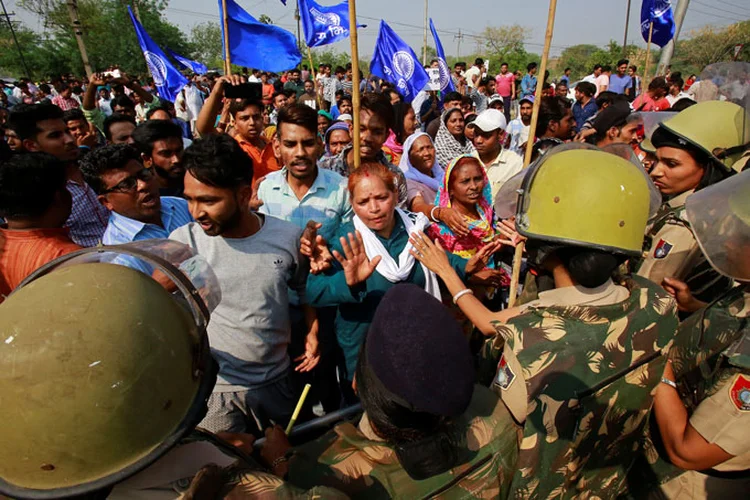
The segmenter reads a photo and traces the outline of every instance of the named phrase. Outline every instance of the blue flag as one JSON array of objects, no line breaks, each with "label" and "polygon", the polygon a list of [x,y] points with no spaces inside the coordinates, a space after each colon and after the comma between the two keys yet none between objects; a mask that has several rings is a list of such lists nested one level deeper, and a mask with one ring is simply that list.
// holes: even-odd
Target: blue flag
[{"label": "blue flag", "polygon": [[[229,44],[229,52],[232,63],[242,66],[272,72],[279,72],[297,67],[303,58],[298,49],[296,40],[293,34],[276,26],[264,24],[258,21],[245,11],[233,0],[225,0],[227,8],[227,20]],[[218,0],[219,9],[223,20],[222,0]],[[224,28],[222,22],[222,40],[224,40]]]},{"label": "blue flag", "polygon": [[404,102],[411,102],[415,97],[426,85],[429,81],[429,76],[413,51],[382,19],[370,68],[370,72],[395,85],[397,89],[404,97]]},{"label": "blue flag", "polygon": [[176,97],[182,89],[188,82],[187,78],[178,71],[167,58],[163,51],[160,48],[150,37],[134,16],[130,6],[128,6],[128,11],[134,26],[139,43],[151,75],[158,90],[158,95],[173,103]]},{"label": "blue flag", "polygon": [[432,20],[430,17],[430,27],[434,40],[437,54],[437,58],[439,62],[441,91],[444,93],[455,91],[455,87],[452,80],[450,68],[447,63],[442,45],[437,34],[436,28],[435,28]]},{"label": "blue flag", "polygon": [[321,6],[313,0],[299,0],[299,10],[307,47],[318,47],[339,41],[349,36],[349,21],[348,0],[332,6]]},{"label": "blue flag", "polygon": [[648,42],[650,25],[653,21],[653,29],[651,41],[660,47],[664,47],[674,36],[675,32],[675,24],[672,9],[669,0],[643,0],[641,12],[641,30],[644,40]]},{"label": "blue flag", "polygon": [[168,54],[182,66],[187,69],[191,70],[192,72],[197,74],[202,75],[208,72],[207,66],[203,64],[186,58],[182,56],[167,48]]}]

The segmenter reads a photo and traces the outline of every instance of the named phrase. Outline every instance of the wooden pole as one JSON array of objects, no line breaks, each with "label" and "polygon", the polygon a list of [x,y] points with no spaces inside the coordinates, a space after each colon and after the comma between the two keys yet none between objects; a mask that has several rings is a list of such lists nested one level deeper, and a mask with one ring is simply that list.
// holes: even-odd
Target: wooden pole
[{"label": "wooden pole", "polygon": [[358,168],[361,162],[360,153],[360,110],[359,69],[358,46],[356,9],[356,0],[349,0],[349,15],[350,37],[352,60],[352,70],[353,84],[352,93],[353,115],[353,129],[352,134],[353,138],[354,168]]},{"label": "wooden pole", "polygon": [[226,0],[222,0],[222,9],[223,19],[222,19],[224,30],[224,74],[227,76],[231,75],[231,60],[229,42],[228,22],[228,18]]},{"label": "wooden pole", "polygon": [[67,0],[67,5],[72,25],[81,56],[84,67],[88,78],[91,78],[93,71],[89,61],[85,45],[82,36],[81,23],[78,14],[77,0]]},{"label": "wooden pole", "polygon": [[[524,159],[524,168],[528,167],[531,159],[535,137],[535,132],[538,121],[539,109],[541,105],[543,81],[546,70],[553,34],[557,0],[550,0],[547,25],[544,46],[539,70],[536,89],[529,134]],[[514,255],[510,289],[509,292],[509,308],[514,306],[516,302],[524,244],[522,243],[516,247]]]},{"label": "wooden pole", "polygon": [[307,50],[308,58],[310,66],[310,72],[314,86],[315,91],[318,105],[318,110],[323,110],[322,101],[320,94],[318,92],[318,84],[316,76],[316,72],[313,61],[311,48],[307,45]]},{"label": "wooden pole", "polygon": [[134,14],[139,23],[143,23],[140,17],[139,4],[139,0],[133,0],[132,5]]},{"label": "wooden pole", "polygon": [[0,5],[2,8],[3,14],[6,20],[15,45],[19,55],[21,63],[24,68],[25,72],[25,76],[30,79],[33,77],[28,67],[22,51],[18,41],[14,27],[3,1],[0,0]]},{"label": "wooden pole", "polygon": [[423,66],[427,64],[427,43],[428,21],[428,0],[425,0],[425,10],[424,27],[423,50]]},{"label": "wooden pole", "polygon": [[627,5],[625,25],[625,29],[623,45],[622,58],[627,58],[627,42],[629,26],[629,19],[631,11],[631,0],[627,0]]},{"label": "wooden pole", "polygon": [[648,74],[650,70],[650,54],[652,38],[653,30],[653,20],[649,27],[649,31],[646,56],[646,62],[644,74],[643,79],[644,84],[647,85],[649,84]]}]

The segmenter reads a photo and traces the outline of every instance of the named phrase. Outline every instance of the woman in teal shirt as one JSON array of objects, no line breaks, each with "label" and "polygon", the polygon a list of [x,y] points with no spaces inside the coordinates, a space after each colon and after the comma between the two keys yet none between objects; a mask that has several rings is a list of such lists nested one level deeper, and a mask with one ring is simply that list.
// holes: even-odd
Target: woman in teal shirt
[{"label": "woman in teal shirt", "polygon": [[[397,208],[398,192],[396,176],[380,163],[364,163],[349,176],[348,184],[354,215],[353,220],[340,225],[330,246],[330,254],[325,241],[319,236],[313,250],[311,242],[303,240],[303,250],[310,249],[311,266],[319,274],[310,274],[307,284],[307,299],[313,307],[338,306],[336,322],[336,336],[345,358],[342,377],[351,382],[356,366],[360,347],[370,325],[378,304],[388,289],[400,283],[411,283],[421,287],[440,301],[440,292],[436,275],[420,264],[410,253],[409,235],[426,227],[430,222],[424,215],[407,212]],[[470,260],[450,255],[451,265],[461,277],[483,270],[489,258],[501,245],[499,241],[485,247]],[[413,311],[417,316],[422,311]]]}]

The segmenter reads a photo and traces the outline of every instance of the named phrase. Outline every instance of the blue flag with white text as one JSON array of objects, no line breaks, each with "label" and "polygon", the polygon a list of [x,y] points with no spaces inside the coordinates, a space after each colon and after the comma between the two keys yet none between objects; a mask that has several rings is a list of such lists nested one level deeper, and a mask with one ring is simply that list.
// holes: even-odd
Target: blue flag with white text
[{"label": "blue flag with white text", "polygon": [[349,12],[348,0],[332,6],[321,6],[313,0],[299,0],[299,12],[307,46],[312,47],[322,46],[342,40],[349,36]]},{"label": "blue flag with white text", "polygon": [[179,72],[169,60],[159,46],[152,40],[143,27],[134,16],[130,6],[128,6],[128,11],[134,26],[139,43],[145,59],[147,66],[157,88],[159,96],[173,103],[176,97],[182,89],[188,82],[187,78]]},{"label": "blue flag with white text", "polygon": [[[254,18],[244,10],[233,0],[225,0],[227,9],[227,20],[229,44],[229,52],[232,64],[272,72],[280,72],[297,67],[301,61],[302,57],[297,46],[297,41],[293,34],[279,27],[262,23]],[[222,0],[218,0],[219,9],[223,20]],[[224,40],[224,28],[222,22],[222,40]]]},{"label": "blue flag with white text", "polygon": [[641,12],[641,30],[644,40],[648,42],[650,27],[650,23],[654,22],[651,41],[660,47],[664,47],[674,36],[675,32],[675,24],[672,10],[670,0],[643,0]]},{"label": "blue flag with white text", "polygon": [[411,102],[415,97],[426,85],[429,81],[429,76],[413,51],[382,19],[370,68],[370,72],[395,85],[397,89],[404,97],[404,102]]},{"label": "blue flag with white text", "polygon": [[442,45],[440,41],[435,27],[431,18],[430,19],[430,28],[434,39],[438,61],[439,61],[441,92],[445,93],[455,91],[455,87],[452,80],[450,68],[447,63]]},{"label": "blue flag with white text", "polygon": [[176,53],[167,47],[166,49],[169,55],[181,65],[186,68],[197,74],[202,75],[208,72],[207,66],[201,63],[186,58]]}]

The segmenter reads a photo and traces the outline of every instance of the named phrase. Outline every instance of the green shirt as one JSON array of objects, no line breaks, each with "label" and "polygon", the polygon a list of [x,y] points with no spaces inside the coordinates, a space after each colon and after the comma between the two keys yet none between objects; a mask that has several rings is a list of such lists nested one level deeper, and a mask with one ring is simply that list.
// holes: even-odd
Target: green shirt
[{"label": "green shirt", "polygon": [[[81,108],[87,121],[93,124],[100,132],[106,136],[104,129],[104,123],[106,116],[97,106],[93,109],[89,110]],[[144,102],[144,106],[147,111],[154,107],[163,105],[158,96],[153,96],[153,100],[149,103]]]},{"label": "green shirt", "polygon": [[[309,274],[306,295],[309,304],[315,307],[338,306],[336,321],[336,333],[338,342],[344,354],[346,363],[346,380],[352,380],[356,366],[360,347],[368,330],[379,302],[387,291],[397,284],[389,281],[376,271],[363,283],[351,288],[347,284],[342,267],[336,262],[334,267],[326,272],[318,275]],[[390,256],[396,260],[408,243],[409,236],[401,218],[396,215],[394,229],[389,239],[378,237]],[[350,221],[340,225],[329,243],[332,250],[343,253],[339,238],[355,233],[354,224]],[[406,282],[424,287],[426,282],[422,266],[416,262]],[[452,266],[463,280],[465,274],[466,259],[447,254]]]}]

